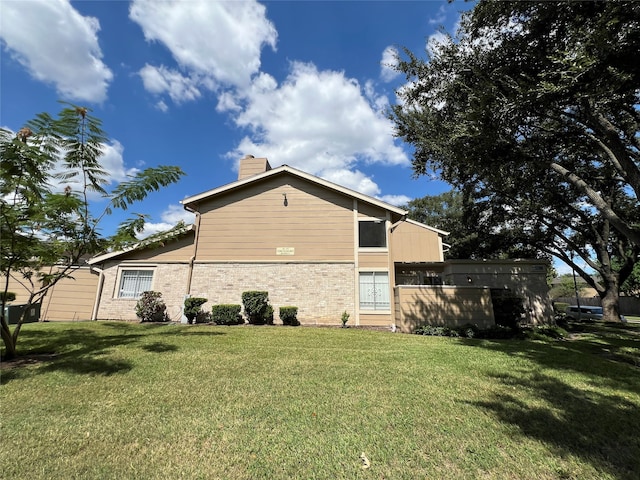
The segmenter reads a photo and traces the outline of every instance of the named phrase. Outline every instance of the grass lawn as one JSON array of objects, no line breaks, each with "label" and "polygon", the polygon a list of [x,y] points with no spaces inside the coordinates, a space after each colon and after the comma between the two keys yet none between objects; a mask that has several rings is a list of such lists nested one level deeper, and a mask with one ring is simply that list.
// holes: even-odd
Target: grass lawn
[{"label": "grass lawn", "polygon": [[[356,329],[289,327],[220,327],[91,322],[25,324],[21,334],[22,363],[2,365],[1,408],[0,477],[8,479],[87,479],[163,478],[234,479],[453,479],[457,478],[536,479],[637,479],[640,471],[640,337],[640,325],[609,329],[585,329],[571,341],[473,340],[397,334]],[[371,464],[363,470],[362,452]]]}]

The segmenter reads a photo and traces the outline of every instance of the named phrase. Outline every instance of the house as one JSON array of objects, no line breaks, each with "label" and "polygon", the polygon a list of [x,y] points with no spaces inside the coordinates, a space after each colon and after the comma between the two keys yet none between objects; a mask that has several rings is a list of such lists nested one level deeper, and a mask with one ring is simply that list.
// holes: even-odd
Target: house
[{"label": "house", "polygon": [[[509,288],[510,283],[501,282],[493,273],[481,282],[481,271],[490,267],[486,263],[476,275],[478,283],[470,284],[465,273],[461,286],[458,277],[459,264],[444,262],[446,232],[408,219],[405,210],[285,165],[272,169],[267,159],[248,156],[241,160],[238,181],[183,199],[183,207],[197,216],[195,222],[158,246],[133,248],[94,257],[88,263],[99,276],[92,319],[135,320],[135,304],[142,290],[161,291],[171,319],[181,319],[184,299],[189,295],[208,298],[205,310],[213,304],[240,304],[242,291],[266,290],[277,314],[279,306],[298,306],[298,319],[304,324],[340,324],[341,313],[348,312],[352,325],[385,326],[395,325],[406,332],[425,322],[472,323],[488,326],[494,323],[490,288]],[[539,268],[539,263],[507,268],[510,282],[529,281],[515,270]],[[545,306],[530,309],[534,322],[545,312]]]}]

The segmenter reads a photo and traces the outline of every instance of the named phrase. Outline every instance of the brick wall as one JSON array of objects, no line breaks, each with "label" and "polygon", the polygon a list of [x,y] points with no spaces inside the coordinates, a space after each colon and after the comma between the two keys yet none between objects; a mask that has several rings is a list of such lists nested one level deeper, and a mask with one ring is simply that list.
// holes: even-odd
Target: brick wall
[{"label": "brick wall", "polygon": [[[141,265],[131,266],[122,263],[123,267],[131,268],[154,269],[153,290],[161,292],[167,308],[167,312],[172,321],[180,321],[188,274],[188,264],[162,264],[146,267]],[[116,264],[104,269],[105,276],[97,319],[129,320],[139,320],[135,313],[135,306],[138,300],[116,298],[118,293],[118,265]]]},{"label": "brick wall", "polygon": [[243,291],[256,290],[268,291],[270,303],[274,308],[274,320],[279,323],[278,310],[280,306],[298,306],[298,319],[304,324],[340,324],[342,312],[346,310],[353,316],[355,311],[354,300],[355,293],[353,264],[306,263],[302,264],[195,264],[191,292],[192,296],[205,297],[210,301],[202,307],[208,310],[214,304],[242,304],[241,295]]}]

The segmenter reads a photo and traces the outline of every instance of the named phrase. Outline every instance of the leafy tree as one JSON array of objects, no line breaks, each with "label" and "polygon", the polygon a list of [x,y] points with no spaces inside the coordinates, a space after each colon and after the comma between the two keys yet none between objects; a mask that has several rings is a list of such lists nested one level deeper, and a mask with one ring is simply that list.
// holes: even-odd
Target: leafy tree
[{"label": "leafy tree", "polygon": [[[101,220],[116,209],[125,210],[133,203],[144,199],[149,193],[178,180],[184,174],[178,167],[162,166],[147,169],[138,173],[109,192],[105,188],[108,181],[100,161],[107,138],[98,119],[92,116],[87,108],[68,105],[55,118],[46,113],[39,114],[16,134],[4,129],[0,129],[0,249],[1,253],[0,270],[4,284],[2,290],[7,293],[10,277],[21,284],[28,293],[27,307],[40,303],[49,290],[62,278],[70,278],[86,256],[114,247],[119,247],[136,242],[135,234],[140,232],[144,225],[143,217],[139,216],[120,225],[116,234],[110,238],[103,237],[98,228]],[[1,301],[0,331],[6,350],[6,358],[16,356],[16,347],[24,316],[11,331],[4,314],[5,298],[3,294]],[[91,213],[90,195],[102,195],[107,201],[107,205],[97,217]],[[54,189],[50,183],[55,180],[66,186],[61,192]]]},{"label": "leafy tree", "polygon": [[503,224],[497,229],[494,225],[493,211],[485,200],[471,198],[472,192],[461,192],[457,190],[452,190],[438,195],[427,196],[410,201],[404,208],[408,210],[409,218],[448,232],[447,243],[451,243],[446,255],[450,259],[526,258],[538,258],[543,254],[523,241],[527,238],[518,230],[509,225]]},{"label": "leafy tree", "polygon": [[[403,102],[390,113],[399,135],[415,147],[413,166],[417,176],[436,169],[454,187],[473,190],[475,197],[486,200],[494,226],[507,225],[526,236],[526,242],[569,263],[601,295],[606,320],[618,319],[618,290],[636,265],[640,251],[640,140],[639,131],[640,75],[640,4],[629,2],[481,2],[463,17],[457,37],[431,47],[426,62],[406,50],[407,60],[400,60],[399,67],[410,82],[399,92]],[[599,273],[603,281],[597,282],[576,264],[570,251]]]}]

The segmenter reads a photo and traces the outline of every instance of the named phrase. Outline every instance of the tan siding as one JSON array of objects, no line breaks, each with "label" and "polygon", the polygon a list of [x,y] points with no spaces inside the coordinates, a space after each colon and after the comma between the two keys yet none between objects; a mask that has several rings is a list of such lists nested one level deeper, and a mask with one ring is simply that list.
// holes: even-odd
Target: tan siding
[{"label": "tan siding", "polygon": [[358,264],[361,270],[369,268],[381,268],[388,269],[389,265],[388,261],[389,259],[388,252],[383,252],[378,253],[370,252],[359,252],[358,257]]},{"label": "tan siding", "polygon": [[442,286],[430,287],[399,286],[395,288],[396,310],[399,314],[396,319],[397,324],[402,332],[411,332],[421,325],[448,326],[462,326],[466,324],[475,324],[482,328],[487,328],[495,323],[494,319],[490,288]]},{"label": "tan siding", "polygon": [[372,205],[366,203],[358,200],[358,217],[369,217],[380,218],[385,219],[386,217],[387,211],[379,207]]},{"label": "tan siding", "polygon": [[[280,176],[240,190],[231,192],[206,202],[200,207],[201,217],[197,261],[353,261],[353,227],[352,200],[341,194],[290,176]],[[294,255],[277,255],[277,248],[293,248]]]},{"label": "tan siding", "polygon": [[359,326],[376,326],[380,327],[382,326],[386,327],[391,325],[393,322],[390,312],[389,314],[366,314],[360,313],[359,320]]},{"label": "tan siding", "polygon": [[[98,275],[91,272],[88,268],[82,267],[70,273],[73,278],[62,279],[48,291],[42,302],[41,315],[41,320],[86,320],[90,319],[95,297],[98,280]],[[12,304],[22,304],[28,301],[29,293],[14,279],[10,277],[9,291],[16,293],[16,299]]]},{"label": "tan siding", "polygon": [[99,277],[97,273],[92,272],[87,268],[82,268],[72,273],[73,279],[63,279],[54,286],[49,292],[42,307],[41,316],[43,320],[57,321],[58,320],[89,320],[93,309]]},{"label": "tan siding", "polygon": [[183,237],[169,241],[165,244],[157,247],[134,251],[124,254],[118,258],[122,260],[143,260],[163,262],[182,261],[188,261],[193,254],[193,249],[194,233],[190,232]]},{"label": "tan siding", "polygon": [[391,251],[393,262],[438,262],[443,260],[440,245],[440,241],[438,233],[410,223],[403,222],[394,229],[391,235]]}]

